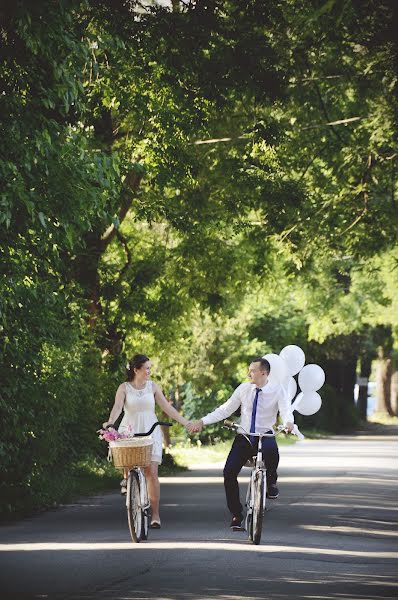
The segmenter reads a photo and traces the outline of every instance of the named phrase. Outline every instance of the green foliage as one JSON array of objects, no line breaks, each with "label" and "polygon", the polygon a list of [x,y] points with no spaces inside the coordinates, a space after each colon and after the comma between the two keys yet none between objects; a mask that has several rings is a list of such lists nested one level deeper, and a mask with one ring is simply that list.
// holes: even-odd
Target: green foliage
[{"label": "green foliage", "polygon": [[[364,345],[374,346],[373,325],[396,331],[396,157],[397,103],[396,50],[390,2],[317,2],[174,2],[172,10],[153,3],[38,0],[2,3],[0,32],[2,47],[0,108],[2,141],[0,152],[0,349],[2,385],[0,400],[2,431],[0,453],[5,475],[0,497],[7,512],[28,503],[51,504],[49,477],[86,456],[104,453],[94,433],[110,409],[126,356],[141,350],[150,355],[164,391],[187,416],[201,416],[223,402],[246,374],[247,363],[254,356],[294,343],[330,369],[330,384],[338,389],[338,364],[354,363]],[[307,422],[336,431],[353,423],[350,391],[324,388],[322,412]],[[205,430],[208,437],[223,436],[220,426]]]},{"label": "green foliage", "polygon": [[0,174],[3,183],[1,197],[0,341],[2,387],[0,398],[2,433],[0,443],[3,476],[1,486],[2,510],[17,510],[27,503],[48,504],[46,479],[61,465],[65,468],[95,445],[93,436],[106,392],[106,385],[99,370],[99,353],[92,348],[92,338],[84,321],[86,303],[73,276],[72,257],[82,249],[82,236],[97,218],[106,219],[107,206],[118,188],[114,178],[119,175],[117,160],[112,156],[98,154],[92,143],[92,132],[78,120],[84,105],[81,72],[89,54],[88,46],[81,38],[80,24],[73,19],[69,5],[58,6],[47,3],[37,3],[28,11],[20,4],[6,6],[9,12],[2,28],[5,59],[1,67],[1,77],[6,89],[1,98],[3,143],[0,156]]},{"label": "green foliage", "polygon": [[[396,183],[393,164],[396,159],[397,93],[396,66],[396,49],[394,37],[394,13],[390,1],[370,2],[338,2],[322,3],[322,10],[316,2],[285,3],[286,17],[290,23],[289,35],[291,54],[289,63],[290,91],[288,102],[281,106],[280,118],[285,123],[286,135],[282,150],[284,163],[289,164],[294,177],[308,186],[311,195],[297,225],[285,231],[284,240],[289,240],[305,259],[324,250],[340,259],[347,255],[354,260],[387,249],[396,243],[397,215],[395,204]],[[281,29],[281,37],[287,34]]]}]

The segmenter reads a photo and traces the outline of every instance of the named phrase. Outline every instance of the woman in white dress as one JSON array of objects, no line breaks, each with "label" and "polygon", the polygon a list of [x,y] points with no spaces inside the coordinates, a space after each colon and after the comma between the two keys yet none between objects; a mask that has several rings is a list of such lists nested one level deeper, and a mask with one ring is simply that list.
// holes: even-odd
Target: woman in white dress
[{"label": "woman in white dress", "polygon": [[[119,426],[119,432],[127,432],[131,430],[135,433],[143,433],[149,430],[154,423],[158,420],[155,413],[155,402],[170,417],[186,427],[189,422],[177,412],[168,402],[158,384],[150,380],[151,362],[145,354],[136,354],[127,362],[127,381],[121,384],[116,392],[115,401],[107,422],[102,426],[115,423],[123,410],[124,415]],[[158,467],[162,460],[162,434],[159,426],[152,432],[153,444],[151,465],[145,469],[149,497],[151,505],[151,528],[160,528],[159,502],[160,498],[160,487],[158,475]],[[122,483],[122,494],[126,491],[125,478]]]}]

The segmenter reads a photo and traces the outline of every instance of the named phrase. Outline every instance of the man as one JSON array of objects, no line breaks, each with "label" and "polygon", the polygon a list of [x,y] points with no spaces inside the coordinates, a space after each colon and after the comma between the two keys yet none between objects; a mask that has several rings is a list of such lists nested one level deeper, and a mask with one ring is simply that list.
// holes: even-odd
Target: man
[{"label": "man", "polygon": [[[272,433],[278,411],[286,428],[290,433],[294,426],[294,419],[291,409],[291,405],[283,388],[280,384],[273,384],[268,381],[268,376],[270,372],[270,365],[268,361],[262,358],[255,358],[249,366],[248,374],[250,382],[240,384],[225,403],[201,419],[189,423],[187,427],[190,432],[200,432],[204,426],[226,419],[241,406],[241,425],[247,432]],[[242,530],[243,510],[239,494],[239,487],[237,478],[243,466],[251,457],[257,453],[258,438],[253,437],[251,444],[244,435],[238,434],[235,438],[224,468],[224,481],[227,503],[229,509],[232,515],[231,528],[235,530]],[[263,457],[267,473],[267,498],[276,499],[279,494],[276,484],[279,459],[278,447],[274,437],[262,439]]]}]

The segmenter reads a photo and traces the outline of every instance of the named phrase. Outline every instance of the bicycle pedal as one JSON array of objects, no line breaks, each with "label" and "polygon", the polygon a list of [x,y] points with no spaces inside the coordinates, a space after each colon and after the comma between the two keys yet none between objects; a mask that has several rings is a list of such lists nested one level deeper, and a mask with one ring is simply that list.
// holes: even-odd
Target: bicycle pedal
[{"label": "bicycle pedal", "polygon": [[245,531],[245,527],[241,525],[240,526],[236,525],[231,527],[232,531]]}]

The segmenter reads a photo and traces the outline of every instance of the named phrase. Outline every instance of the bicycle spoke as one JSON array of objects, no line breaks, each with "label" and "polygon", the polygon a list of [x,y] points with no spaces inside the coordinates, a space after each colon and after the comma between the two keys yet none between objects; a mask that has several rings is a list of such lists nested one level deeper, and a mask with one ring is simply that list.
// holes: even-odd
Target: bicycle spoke
[{"label": "bicycle spoke", "polygon": [[263,471],[259,470],[256,474],[254,482],[254,491],[253,514],[253,544],[259,544],[261,539],[263,518],[263,506],[264,484],[264,475]]},{"label": "bicycle spoke", "polygon": [[129,528],[132,540],[136,542],[140,542],[142,538],[143,524],[143,513],[141,505],[140,486],[139,477],[137,471],[133,470],[129,472],[127,491],[127,511]]}]

